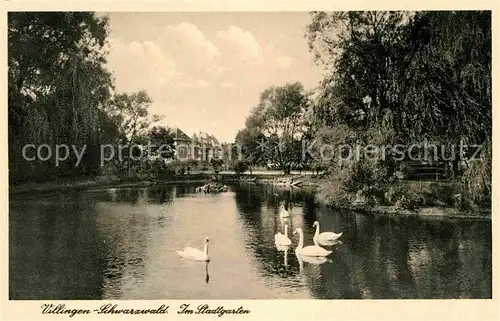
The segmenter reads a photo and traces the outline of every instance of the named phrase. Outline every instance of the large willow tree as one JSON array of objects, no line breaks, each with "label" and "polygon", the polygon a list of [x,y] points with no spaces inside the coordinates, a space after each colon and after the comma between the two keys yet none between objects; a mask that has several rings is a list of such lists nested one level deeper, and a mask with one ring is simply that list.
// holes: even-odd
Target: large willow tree
[{"label": "large willow tree", "polygon": [[401,140],[427,138],[447,142],[463,139],[476,142],[487,140],[491,135],[491,13],[487,11],[457,11],[396,12],[361,12],[314,12],[306,33],[310,48],[316,59],[330,71],[320,87],[318,101],[315,107],[317,116],[329,125],[342,121],[354,128],[380,126],[385,123]]},{"label": "large willow tree", "polygon": [[446,11],[400,12],[366,11],[362,12],[313,12],[306,33],[310,49],[319,63],[325,66],[328,75],[320,85],[314,107],[315,122],[319,126],[335,127],[346,126],[366,143],[421,143],[426,140],[439,144],[455,154],[454,168],[458,168],[460,142],[484,145],[483,161],[470,163],[463,178],[472,199],[488,202],[491,191],[491,140],[492,120],[491,55],[491,11]]},{"label": "large willow tree", "polygon": [[[97,171],[99,159],[95,153],[98,144],[104,141],[113,141],[118,133],[115,125],[104,110],[109,101],[112,87],[111,74],[105,69],[106,59],[105,46],[107,34],[107,18],[98,16],[89,12],[65,12],[57,13],[47,12],[19,13],[8,14],[8,78],[9,152],[10,178],[13,183],[32,179],[42,180],[72,173],[91,173]],[[70,160],[56,169],[53,162],[28,162],[22,158],[21,149],[26,144],[48,144],[52,146],[56,144],[74,144],[79,146],[88,145],[86,157],[79,168],[73,168],[75,162]]]}]

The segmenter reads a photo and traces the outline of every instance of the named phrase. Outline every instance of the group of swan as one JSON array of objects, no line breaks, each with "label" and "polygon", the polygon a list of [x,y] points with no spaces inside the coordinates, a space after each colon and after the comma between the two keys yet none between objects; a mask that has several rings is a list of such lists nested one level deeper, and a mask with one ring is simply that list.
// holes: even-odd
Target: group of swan
[{"label": "group of swan", "polygon": [[[319,222],[315,221],[313,225],[317,229],[313,238],[314,245],[304,247],[304,237],[302,229],[300,228],[295,229],[294,234],[299,234],[299,243],[295,251],[298,255],[313,257],[325,257],[333,252],[320,247],[319,244],[323,244],[332,245],[329,243],[335,241],[343,234],[341,233],[326,232],[320,233]],[[204,249],[200,250],[192,247],[187,247],[183,250],[176,251],[180,257],[198,261],[210,262],[210,258],[208,254],[209,239],[208,236],[205,240]],[[275,244],[278,246],[285,247],[291,245],[292,242],[288,236],[288,223],[284,227],[284,235],[280,232],[275,235]]]},{"label": "group of swan", "polygon": [[[299,244],[295,250],[296,254],[304,256],[317,257],[323,257],[327,256],[333,252],[328,250],[318,245],[320,244],[327,245],[331,245],[343,234],[341,233],[326,232],[320,233],[319,230],[319,222],[315,221],[313,225],[317,229],[313,238],[314,245],[304,247],[304,239],[303,230],[300,228],[295,229],[294,234],[299,234]],[[288,235],[288,223],[284,227],[284,234],[278,232],[275,236],[275,242],[276,246],[286,246],[291,245],[291,241]]]}]

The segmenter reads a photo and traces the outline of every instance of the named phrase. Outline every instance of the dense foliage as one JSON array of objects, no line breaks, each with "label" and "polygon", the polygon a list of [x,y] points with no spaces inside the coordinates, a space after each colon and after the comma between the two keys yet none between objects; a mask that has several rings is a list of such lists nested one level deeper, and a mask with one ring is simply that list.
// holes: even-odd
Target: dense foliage
[{"label": "dense foliage", "polygon": [[[95,150],[100,143],[114,140],[118,134],[113,122],[103,110],[111,97],[112,89],[112,81],[110,73],[104,68],[106,57],[103,51],[107,34],[107,18],[97,18],[93,13],[8,13],[8,68],[9,162],[10,176],[12,180],[23,181],[29,179],[41,180],[60,175],[93,173],[97,171],[99,158],[94,155]],[[75,161],[70,159],[58,167],[49,161],[29,162],[23,159],[21,151],[26,144],[40,145],[47,144],[53,147],[57,144],[76,144],[80,150],[86,143],[88,152],[81,165],[75,169]]]},{"label": "dense foliage", "polygon": [[[149,117],[148,108],[152,101],[145,91],[128,94],[115,94],[112,76],[106,68],[107,54],[105,49],[108,32],[108,19],[89,12],[11,12],[8,16],[8,121],[10,182],[15,183],[30,181],[44,181],[65,176],[97,175],[102,171],[100,160],[100,146],[107,144],[132,143],[147,135],[147,127],[159,117]],[[56,164],[54,156],[56,146],[63,144],[77,149],[83,155],[81,162],[71,149],[68,158]],[[48,149],[44,147],[37,156],[37,148],[42,145],[48,146],[53,157],[48,157]],[[23,148],[28,145],[25,155],[36,160],[26,160],[23,155]],[[152,132],[157,140],[158,133]]]},{"label": "dense foliage", "polygon": [[301,149],[301,142],[307,132],[305,114],[308,104],[307,95],[301,83],[290,83],[283,86],[277,86],[271,87],[262,92],[259,103],[252,111],[246,122],[246,127],[237,134],[236,143],[240,145],[245,159],[254,163],[263,162],[267,164],[275,164],[286,173],[301,164],[302,160]]},{"label": "dense foliage", "polygon": [[[303,90],[291,91],[290,85],[270,88],[262,93],[260,103],[251,113],[244,129],[236,136],[250,164],[274,162],[286,173],[293,167],[323,168],[329,176],[329,187],[323,188],[330,203],[334,203],[331,196],[336,194],[342,203],[351,195],[356,199],[363,197],[382,203],[386,201],[384,195],[401,195],[388,190],[395,177],[402,177],[408,158],[398,159],[393,149],[379,151],[376,158],[371,158],[362,153],[360,157],[344,157],[348,151],[334,148],[343,145],[352,148],[371,144],[379,147],[403,145],[402,154],[407,157],[410,144],[434,144],[439,151],[433,159],[421,158],[420,163],[446,168],[446,177],[453,177],[458,185],[456,193],[467,195],[477,204],[487,204],[491,196],[491,130],[492,126],[491,65],[491,11],[429,11],[421,12],[367,11],[345,12],[313,12],[305,34],[310,50],[317,62],[325,67],[325,77],[312,94],[297,94]],[[467,149],[462,153],[458,146],[462,143],[483,145],[483,154],[480,160],[473,162]],[[263,137],[272,142],[274,138],[287,153],[264,153],[258,143]],[[419,204],[419,196],[406,197],[400,204]],[[304,147],[299,142],[307,142],[307,156],[298,158]],[[301,133],[289,132],[291,128]]]},{"label": "dense foliage", "polygon": [[[330,73],[320,86],[315,110],[316,121],[331,128],[346,125],[362,144],[410,144],[428,141],[448,150],[454,158],[450,165],[457,173],[460,162],[468,164],[463,177],[456,180],[463,183],[458,191],[480,203],[488,203],[491,196],[491,153],[486,152],[479,161],[463,159],[457,146],[462,141],[469,144],[483,144],[485,151],[490,150],[492,105],[491,88],[491,12],[473,11],[460,11],[432,12],[411,13],[391,12],[362,12],[334,13],[314,12],[306,33],[311,50],[318,61],[326,66]],[[368,177],[379,176],[375,182],[362,178],[354,180],[364,182],[365,188],[357,191],[370,190],[370,186],[389,180],[397,168],[389,154],[383,161],[365,167],[372,172]],[[348,189],[350,179],[348,175],[338,183]],[[441,153],[434,161],[439,164],[445,162]],[[349,164],[355,167],[371,162],[359,158],[360,165]],[[343,175],[337,175],[331,179],[339,179]]]}]

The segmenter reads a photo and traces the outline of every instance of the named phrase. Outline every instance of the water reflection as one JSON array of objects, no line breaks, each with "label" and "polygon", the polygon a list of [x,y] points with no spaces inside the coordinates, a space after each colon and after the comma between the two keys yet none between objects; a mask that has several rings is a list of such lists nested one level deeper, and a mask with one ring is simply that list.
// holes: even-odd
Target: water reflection
[{"label": "water reflection", "polygon": [[[19,196],[10,200],[9,227],[9,294],[11,299],[217,299],[316,298],[322,299],[393,298],[491,298],[491,223],[410,217],[364,215],[342,211],[333,211],[315,206],[313,195],[301,189],[280,189],[256,185],[233,185],[230,192],[216,195],[195,194],[195,185],[181,185],[140,188],[115,188],[65,194],[45,194],[39,197]],[[342,232],[340,239],[321,246],[332,253],[326,257],[319,258],[295,255],[298,239],[291,234],[297,227],[303,230],[305,245],[314,245],[315,221],[320,223],[322,231]],[[211,263],[180,260],[175,249],[202,244],[207,235],[211,240]],[[291,246],[276,245],[274,235],[283,232],[287,225]],[[283,201],[290,214],[289,218],[279,218],[279,204]]]}]

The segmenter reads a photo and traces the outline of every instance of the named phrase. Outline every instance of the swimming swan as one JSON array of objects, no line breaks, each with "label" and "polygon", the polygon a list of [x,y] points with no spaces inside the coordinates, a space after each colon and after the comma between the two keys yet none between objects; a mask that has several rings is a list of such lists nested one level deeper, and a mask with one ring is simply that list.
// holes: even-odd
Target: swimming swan
[{"label": "swimming swan", "polygon": [[299,261],[299,263],[304,262],[315,265],[320,265],[324,263],[330,263],[333,261],[325,257],[318,257],[306,256],[298,254],[296,254],[297,257]]},{"label": "swimming swan", "polygon": [[283,246],[291,245],[291,241],[289,237],[288,236],[288,224],[285,224],[284,227],[284,234],[283,234],[280,232],[278,232],[274,237],[276,246],[277,245],[285,245]]},{"label": "swimming swan", "polygon": [[290,216],[289,212],[285,209],[285,208],[283,204],[280,207],[280,218],[282,219],[291,217]]},{"label": "swimming swan", "polygon": [[297,228],[294,232],[293,234],[299,233],[299,243],[295,251],[297,255],[320,257],[322,257],[327,256],[333,252],[329,251],[317,245],[303,247],[304,239],[303,232],[301,228]]},{"label": "swimming swan", "polygon": [[320,243],[324,245],[330,245],[331,242],[336,240],[340,237],[341,237],[343,233],[339,233],[327,232],[320,233],[320,228],[319,223],[320,222],[316,221],[313,223],[313,227],[316,227],[316,231],[314,237],[313,236],[314,241]]},{"label": "swimming swan", "polygon": [[209,239],[208,236],[205,240],[204,251],[201,251],[197,249],[191,247],[187,247],[182,251],[175,251],[183,258],[185,258],[197,261],[206,261],[206,262],[210,261],[210,259],[208,255],[208,247]]}]

